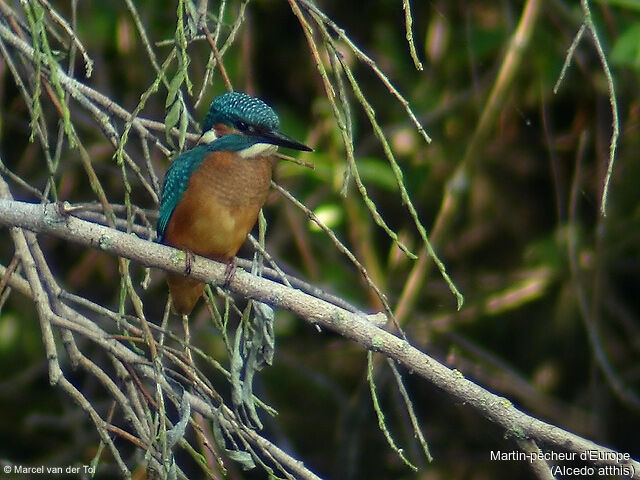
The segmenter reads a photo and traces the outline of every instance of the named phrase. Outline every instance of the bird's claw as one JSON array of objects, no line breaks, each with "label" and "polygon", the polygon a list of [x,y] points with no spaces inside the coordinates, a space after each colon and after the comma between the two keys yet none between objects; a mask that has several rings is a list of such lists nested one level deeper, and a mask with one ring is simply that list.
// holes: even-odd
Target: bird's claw
[{"label": "bird's claw", "polygon": [[234,275],[235,275],[236,267],[235,257],[228,262],[225,270],[224,281],[222,286],[223,288],[227,288],[230,284],[232,280]]},{"label": "bird's claw", "polygon": [[188,275],[190,274],[192,269],[192,265],[195,260],[195,256],[193,252],[189,249],[185,250],[185,274]]}]

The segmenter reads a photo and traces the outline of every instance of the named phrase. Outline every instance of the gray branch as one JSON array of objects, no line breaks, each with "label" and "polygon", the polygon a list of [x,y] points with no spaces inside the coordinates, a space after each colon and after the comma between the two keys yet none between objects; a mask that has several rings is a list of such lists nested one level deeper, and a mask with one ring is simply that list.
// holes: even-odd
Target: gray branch
[{"label": "gray branch", "polygon": [[[623,455],[557,427],[534,418],[515,408],[509,400],[494,394],[464,378],[460,372],[448,368],[403,340],[377,326],[378,317],[351,312],[303,292],[263,278],[257,277],[239,269],[227,286],[230,290],[243,296],[267,303],[276,308],[287,310],[312,323],[331,330],[360,344],[370,350],[380,352],[454,397],[457,401],[473,407],[484,416],[503,427],[507,434],[517,439],[531,439],[545,446],[578,453],[594,452],[589,458],[596,464],[624,466],[632,471],[633,478],[640,479],[640,463],[632,459],[621,458]],[[67,213],[63,204],[34,204],[0,199],[0,224],[27,229],[39,234],[51,235],[114,255],[128,258],[144,265],[175,273],[184,273],[184,253],[179,250],[152,242],[100,225],[75,218]],[[203,282],[224,283],[226,265],[196,255],[192,265],[190,276]]]}]

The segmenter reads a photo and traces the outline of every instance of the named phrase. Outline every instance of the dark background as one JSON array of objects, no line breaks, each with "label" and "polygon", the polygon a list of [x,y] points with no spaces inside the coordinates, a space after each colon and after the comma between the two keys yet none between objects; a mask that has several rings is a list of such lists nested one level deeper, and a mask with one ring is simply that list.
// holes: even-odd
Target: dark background
[{"label": "dark background", "polygon": [[[433,267],[403,324],[411,343],[536,417],[638,458],[640,359],[639,287],[640,283],[639,122],[640,17],[636,6],[592,1],[592,14],[613,73],[621,128],[606,217],[599,213],[612,129],[607,83],[591,37],[585,33],[557,94],[552,91],[583,14],[577,1],[544,1],[530,42],[499,114],[474,155],[466,192],[438,251],[466,301],[461,311],[441,277]],[[390,371],[380,368],[376,385],[393,437],[420,470],[414,475],[388,447],[378,428],[366,380],[366,354],[361,347],[282,312],[276,312],[276,362],[258,377],[255,393],[280,412],[274,419],[264,415],[265,435],[320,476],[333,479],[442,478],[534,478],[526,462],[491,462],[489,452],[517,450],[509,434],[408,371],[404,378],[435,460],[428,465],[417,446]],[[407,119],[404,110],[369,69],[345,49],[344,55],[393,147],[418,214],[429,232],[438,214],[445,187],[466,152],[522,12],[523,2],[412,1],[414,40],[425,71],[417,72],[409,56],[401,2],[346,2],[325,0],[317,3],[381,69],[407,99],[434,142],[426,144]],[[283,130],[314,147],[315,170],[281,162],[275,178],[317,214],[334,214],[326,222],[366,266],[394,307],[414,266],[373,222],[353,183],[346,198],[339,195],[346,158],[338,131],[301,28],[286,2],[256,1],[248,4],[245,23],[224,59],[233,87],[261,96],[281,115]],[[14,463],[64,465],[90,462],[100,441],[91,423],[71,400],[49,385],[36,311],[29,300],[14,291],[2,305],[0,317],[0,459]],[[121,2],[79,2],[76,32],[95,63],[93,76],[86,80],[80,55],[76,62],[76,77],[131,111],[156,77],[129,13]],[[273,193],[264,209],[269,225],[266,247],[285,269],[372,312],[381,308],[355,269],[324,235],[311,229],[304,214]],[[365,184],[381,215],[415,253],[421,249],[420,238],[401,200],[383,151],[358,103],[352,99],[356,158]],[[57,279],[70,291],[117,310],[120,280],[115,258],[43,236],[41,241]],[[41,190],[48,178],[39,143],[30,143],[29,113],[4,60],[0,58],[0,154],[6,168]],[[72,102],[72,119],[112,203],[121,203],[125,192],[113,149],[87,115]],[[75,150],[66,145],[56,177],[58,197],[71,203],[95,200]],[[175,4],[147,0],[136,5],[152,43],[174,37]],[[200,304],[192,320],[195,343],[225,363],[224,351]],[[149,320],[160,322],[167,291],[161,272],[153,272],[149,290],[139,288]],[[76,385],[104,416],[110,406],[93,380],[62,364]],[[189,45],[191,79],[199,93],[210,46],[203,40]],[[166,90],[162,86],[140,113],[144,117],[163,122]],[[604,352],[614,377],[629,389],[629,395],[616,394],[594,355],[596,348]],[[201,120],[212,97],[226,90],[217,72],[193,118]],[[152,200],[132,176],[132,202],[141,207],[155,209]],[[0,230],[0,263],[7,267],[14,253],[7,230]],[[42,98],[51,136],[58,130],[57,116],[47,97]],[[162,179],[169,161],[157,150],[151,150],[155,172]],[[9,182],[16,200],[39,201],[29,190]],[[226,38],[240,4],[231,1],[221,38]],[[264,472],[245,473],[238,468],[229,478],[264,478]],[[142,158],[139,143],[131,141],[127,148],[133,158]],[[69,2],[53,2],[59,13],[69,19]],[[153,46],[161,63],[171,47]],[[596,326],[596,337],[588,338],[586,317]],[[93,348],[95,362],[107,361]],[[217,2],[210,2],[210,13],[217,13]]]}]

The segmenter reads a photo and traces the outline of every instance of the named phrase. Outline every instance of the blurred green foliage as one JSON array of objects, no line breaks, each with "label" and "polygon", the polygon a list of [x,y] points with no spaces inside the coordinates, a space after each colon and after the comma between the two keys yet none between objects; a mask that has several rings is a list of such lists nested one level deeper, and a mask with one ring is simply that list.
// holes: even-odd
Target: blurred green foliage
[{"label": "blurred green foliage", "polygon": [[[537,417],[639,458],[640,418],[640,346],[640,210],[638,200],[640,124],[640,20],[637,1],[593,2],[592,12],[613,71],[622,125],[606,218],[598,215],[611,133],[611,112],[602,68],[590,38],[585,33],[557,96],[552,93],[568,48],[582,21],[578,2],[555,0],[543,3],[533,37],[489,137],[481,145],[448,233],[436,247],[467,302],[460,312],[444,281],[432,270],[403,324],[412,343]],[[262,416],[267,436],[325,479],[376,479],[535,478],[526,463],[490,461],[490,451],[517,449],[500,429],[406,371],[406,382],[435,460],[427,465],[416,444],[389,371],[379,369],[378,392],[395,440],[421,471],[413,475],[388,447],[377,425],[366,380],[366,355],[363,349],[329,332],[322,332],[284,312],[276,312],[276,362],[256,379],[257,395],[279,411],[277,418]],[[428,232],[437,218],[446,185],[466,151],[520,16],[523,2],[412,1],[414,39],[425,71],[417,71],[409,57],[401,2],[344,2],[325,0],[316,2],[403,92],[434,142],[427,145],[407,120],[404,110],[367,68],[344,51],[398,158],[409,193]],[[331,215],[327,223],[358,257],[395,306],[407,287],[414,266],[374,223],[352,183],[345,198],[340,195],[345,165],[344,149],[302,31],[286,2],[256,1],[248,4],[246,21],[223,61],[234,87],[260,95],[280,113],[284,130],[314,146],[314,170],[281,161],[275,179],[319,215]],[[49,386],[35,308],[25,297],[13,292],[0,311],[0,412],[12,412],[0,419],[0,459],[36,464],[88,463],[98,445],[97,435],[79,409]],[[130,15],[119,2],[78,2],[76,31],[95,63],[92,78],[85,79],[81,56],[76,56],[75,77],[131,111],[156,77]],[[266,206],[268,250],[285,269],[372,312],[381,307],[356,270],[325,236],[309,227],[307,217],[274,193]],[[415,253],[421,249],[421,240],[400,199],[394,177],[363,112],[352,102],[356,160],[363,180],[383,217]],[[29,112],[4,62],[0,59],[0,156],[8,169],[41,191],[49,180],[38,143],[30,143]],[[120,293],[116,259],[43,236],[41,241],[56,276],[71,291],[117,311]],[[113,149],[93,122],[72,103],[72,120],[112,203],[124,203],[125,192]],[[59,199],[72,202],[95,201],[75,149],[65,149],[55,180]],[[154,43],[174,38],[176,5],[145,0],[137,4],[146,31],[161,59],[171,49]],[[194,342],[224,363],[224,347],[201,307],[191,325]],[[154,271],[148,291],[138,287],[148,318],[159,324],[167,293],[162,274]],[[197,93],[201,87],[210,48],[203,40],[189,45],[190,75]],[[201,120],[210,100],[225,89],[217,71],[211,85],[205,86],[204,100],[194,109],[194,97],[185,99],[196,120]],[[594,348],[604,351],[614,374],[633,394],[630,398],[616,393],[596,361]],[[166,87],[148,100],[140,115],[156,121],[164,120]],[[157,207],[136,178],[130,177],[132,203],[151,210]],[[13,254],[7,231],[1,231],[0,263],[7,267]],[[59,128],[54,106],[42,99],[50,136]],[[72,380],[82,392],[99,392],[94,379],[80,375]],[[167,157],[152,148],[153,167],[161,179],[168,164]],[[241,2],[232,1],[222,30],[226,36]],[[38,202],[33,193],[12,182],[14,197]],[[128,152],[143,167],[142,148],[130,139]],[[598,334],[589,339],[581,296]],[[262,478],[263,473],[250,473],[231,470],[228,478]],[[72,18],[69,2],[52,2],[62,16]],[[107,400],[95,404],[101,415],[109,411]],[[143,269],[133,268],[134,282],[142,281]],[[219,2],[209,2],[210,14],[215,17]],[[96,363],[105,359],[95,348]]]}]

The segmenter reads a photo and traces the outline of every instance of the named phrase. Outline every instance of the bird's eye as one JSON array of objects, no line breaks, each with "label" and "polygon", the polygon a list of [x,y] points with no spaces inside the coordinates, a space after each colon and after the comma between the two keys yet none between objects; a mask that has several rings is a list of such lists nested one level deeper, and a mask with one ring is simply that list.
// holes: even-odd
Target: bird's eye
[{"label": "bird's eye", "polygon": [[242,121],[238,121],[236,124],[237,128],[241,131],[246,131],[248,128],[248,126],[246,122]]}]

